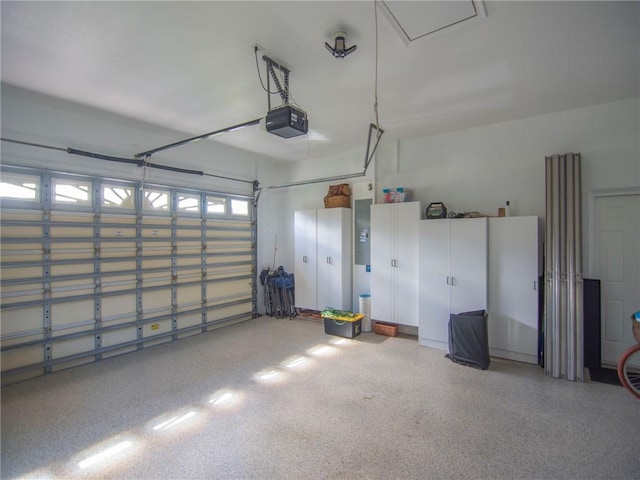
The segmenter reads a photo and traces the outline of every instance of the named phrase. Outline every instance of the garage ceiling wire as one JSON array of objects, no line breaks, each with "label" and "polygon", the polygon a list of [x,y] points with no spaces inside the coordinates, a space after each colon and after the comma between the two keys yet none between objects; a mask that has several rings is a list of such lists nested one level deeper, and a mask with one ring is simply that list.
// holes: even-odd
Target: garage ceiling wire
[{"label": "garage ceiling wire", "polygon": [[375,71],[374,78],[375,76],[374,85],[374,110],[376,122],[376,126],[378,133],[378,139],[382,134],[379,125],[378,97],[378,25],[377,6],[377,2],[374,0],[373,4],[374,4],[375,30]]},{"label": "garage ceiling wire", "polygon": [[218,130],[193,137],[167,145],[135,154],[136,159],[151,155],[158,152],[183,145],[189,143],[195,142],[204,139],[223,133],[254,125],[258,125],[263,118],[256,119],[245,122]]},{"label": "garage ceiling wire", "polygon": [[[269,189],[276,189],[320,183],[343,180],[366,176],[367,170],[379,143],[381,137],[384,131],[379,129],[376,125],[370,123],[369,129],[366,153],[365,154],[365,161],[363,171],[349,174],[305,180],[300,181],[268,186],[269,187],[256,188],[256,194],[254,203],[257,204],[261,193]],[[371,148],[371,138],[373,129],[377,130],[376,141],[372,150]]]},{"label": "garage ceiling wire", "polygon": [[118,157],[101,154],[70,148],[65,148],[4,138],[0,138],[0,141],[40,148],[50,149],[65,152],[69,154],[77,155],[102,160],[135,165],[139,167],[148,167],[178,173],[190,174],[217,178],[227,180],[251,184],[255,184],[255,180],[248,180],[207,173],[202,171],[182,168],[170,166],[149,162],[150,155],[146,155],[143,159],[134,159]]}]

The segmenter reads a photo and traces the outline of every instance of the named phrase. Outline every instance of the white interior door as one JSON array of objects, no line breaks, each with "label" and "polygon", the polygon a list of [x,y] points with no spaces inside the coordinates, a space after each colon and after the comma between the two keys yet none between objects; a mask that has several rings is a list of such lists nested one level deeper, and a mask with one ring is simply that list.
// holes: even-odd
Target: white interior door
[{"label": "white interior door", "polygon": [[617,196],[597,197],[595,202],[596,206],[595,219],[597,244],[596,249],[596,276],[601,280],[602,312],[602,327],[601,331],[602,365],[615,365],[624,350],[635,343],[631,328],[630,315],[640,309],[640,195]]}]

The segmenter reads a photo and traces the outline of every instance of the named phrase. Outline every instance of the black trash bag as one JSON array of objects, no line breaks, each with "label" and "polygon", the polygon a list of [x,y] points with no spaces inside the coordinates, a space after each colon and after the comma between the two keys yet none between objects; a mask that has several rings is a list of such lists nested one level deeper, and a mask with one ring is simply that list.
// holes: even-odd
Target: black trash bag
[{"label": "black trash bag", "polygon": [[487,314],[486,310],[477,310],[450,315],[448,327],[449,339],[449,353],[445,356],[454,362],[460,364],[483,370],[488,369],[490,361],[488,341]]}]

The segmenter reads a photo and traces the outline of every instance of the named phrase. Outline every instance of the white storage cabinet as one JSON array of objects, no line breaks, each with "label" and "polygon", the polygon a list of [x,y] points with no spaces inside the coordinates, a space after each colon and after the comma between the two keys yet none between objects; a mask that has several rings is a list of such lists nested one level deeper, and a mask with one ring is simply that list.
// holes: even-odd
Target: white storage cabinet
[{"label": "white storage cabinet", "polygon": [[296,211],[294,214],[294,254],[295,306],[302,309],[317,310],[317,253],[316,249],[317,237],[317,214],[315,209]]},{"label": "white storage cabinet", "polygon": [[538,338],[538,285],[540,269],[539,254],[541,244],[538,231],[538,218],[534,216],[519,217],[489,218],[489,285],[488,324],[490,355],[497,357],[537,364]]},{"label": "white storage cabinet", "polygon": [[294,270],[295,278],[295,303],[298,308],[314,310],[322,310],[328,307],[350,311],[352,307],[351,291],[352,275],[351,232],[351,208],[332,208],[328,209],[295,211],[295,240],[294,244],[295,254]]},{"label": "white storage cabinet", "polygon": [[419,345],[448,350],[448,324],[451,312],[455,314],[467,311],[487,309],[487,218],[473,218],[471,219],[432,219],[419,222],[419,283],[420,287],[419,308]]},{"label": "white storage cabinet", "polygon": [[371,319],[376,320],[418,327],[418,226],[422,213],[421,202],[407,202],[405,203],[377,204],[371,206],[371,274],[370,278],[371,294]]}]

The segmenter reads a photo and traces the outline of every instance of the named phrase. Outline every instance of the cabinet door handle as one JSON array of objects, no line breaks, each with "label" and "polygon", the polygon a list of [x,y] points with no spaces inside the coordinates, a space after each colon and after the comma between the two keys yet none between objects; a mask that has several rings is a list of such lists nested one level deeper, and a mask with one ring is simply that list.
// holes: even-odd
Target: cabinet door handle
[{"label": "cabinet door handle", "polygon": [[303,256],[303,263],[308,263],[307,260],[307,256]]},{"label": "cabinet door handle", "polygon": [[537,291],[537,281],[533,281],[533,287],[534,291]]},{"label": "cabinet door handle", "polygon": [[332,259],[331,257],[327,257],[327,262],[328,264],[332,264]]},{"label": "cabinet door handle", "polygon": [[456,278],[452,276],[451,279],[451,285],[454,286],[456,285],[455,279]]},{"label": "cabinet door handle", "polygon": [[450,276],[448,276],[447,275],[446,280],[447,285],[451,285],[450,280]]},{"label": "cabinet door handle", "polygon": [[394,264],[395,260],[393,259],[391,259],[391,266],[394,267],[395,267],[395,262]]}]

